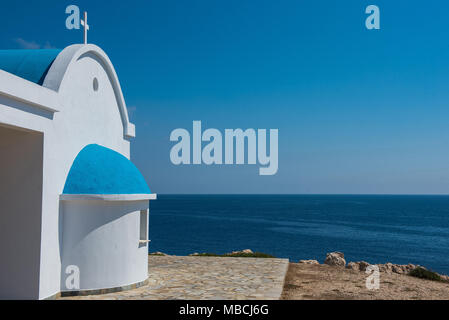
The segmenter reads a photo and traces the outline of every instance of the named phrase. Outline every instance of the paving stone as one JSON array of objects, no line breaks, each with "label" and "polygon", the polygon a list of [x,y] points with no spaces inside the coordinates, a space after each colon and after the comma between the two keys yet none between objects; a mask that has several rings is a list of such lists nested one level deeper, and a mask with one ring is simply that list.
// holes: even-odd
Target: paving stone
[{"label": "paving stone", "polygon": [[288,265],[288,259],[254,258],[219,257],[171,256],[149,256],[149,279],[148,284],[139,288],[127,291],[98,295],[60,298],[62,299],[79,300],[111,299],[126,300],[161,300],[192,299],[209,300],[220,299],[229,300],[248,299],[275,300],[280,298]]}]

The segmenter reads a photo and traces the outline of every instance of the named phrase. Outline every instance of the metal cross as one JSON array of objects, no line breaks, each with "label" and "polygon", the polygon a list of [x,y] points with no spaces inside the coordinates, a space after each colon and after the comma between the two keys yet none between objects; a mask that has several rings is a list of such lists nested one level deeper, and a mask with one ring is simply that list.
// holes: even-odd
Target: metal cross
[{"label": "metal cross", "polygon": [[84,20],[79,21],[84,28],[84,44],[87,44],[87,31],[90,29],[88,24],[87,21],[87,12],[84,12]]}]

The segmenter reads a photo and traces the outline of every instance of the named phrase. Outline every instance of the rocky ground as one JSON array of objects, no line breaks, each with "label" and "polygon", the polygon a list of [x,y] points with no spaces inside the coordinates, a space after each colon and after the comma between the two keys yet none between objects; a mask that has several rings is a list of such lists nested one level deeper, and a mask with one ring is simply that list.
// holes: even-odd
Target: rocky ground
[{"label": "rocky ground", "polygon": [[[386,300],[407,299],[424,300],[449,299],[449,283],[442,281],[432,281],[409,276],[409,272],[419,267],[411,264],[407,265],[399,265],[388,263],[380,265],[371,265],[364,261],[346,263],[343,253],[336,252],[327,254],[324,265],[315,260],[302,260],[298,263],[290,263],[285,281],[282,299],[290,300],[311,299],[322,299],[327,300],[332,299],[381,299]],[[372,279],[373,271],[379,271],[379,288],[369,290],[366,284],[369,276],[369,284],[373,284]],[[447,276],[441,275],[442,280],[448,281]]]}]

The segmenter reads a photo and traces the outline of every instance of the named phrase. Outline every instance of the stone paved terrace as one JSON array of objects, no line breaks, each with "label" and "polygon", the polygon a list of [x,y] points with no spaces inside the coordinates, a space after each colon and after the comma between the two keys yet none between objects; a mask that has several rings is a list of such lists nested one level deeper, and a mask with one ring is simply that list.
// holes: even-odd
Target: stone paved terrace
[{"label": "stone paved terrace", "polygon": [[108,294],[62,298],[60,299],[93,300],[162,300],[185,299],[212,300],[237,300],[241,299],[274,300],[279,299],[282,293],[285,276],[288,268],[288,259],[256,258],[214,257],[167,256],[149,256],[149,284],[132,290]]}]

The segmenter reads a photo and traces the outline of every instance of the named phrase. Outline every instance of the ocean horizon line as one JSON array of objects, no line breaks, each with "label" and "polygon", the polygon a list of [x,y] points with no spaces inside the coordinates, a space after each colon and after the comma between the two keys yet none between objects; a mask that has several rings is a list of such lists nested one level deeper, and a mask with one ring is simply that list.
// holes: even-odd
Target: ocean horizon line
[{"label": "ocean horizon line", "polygon": [[158,196],[449,196],[449,194],[417,194],[388,193],[382,194],[384,193],[158,193]]}]

